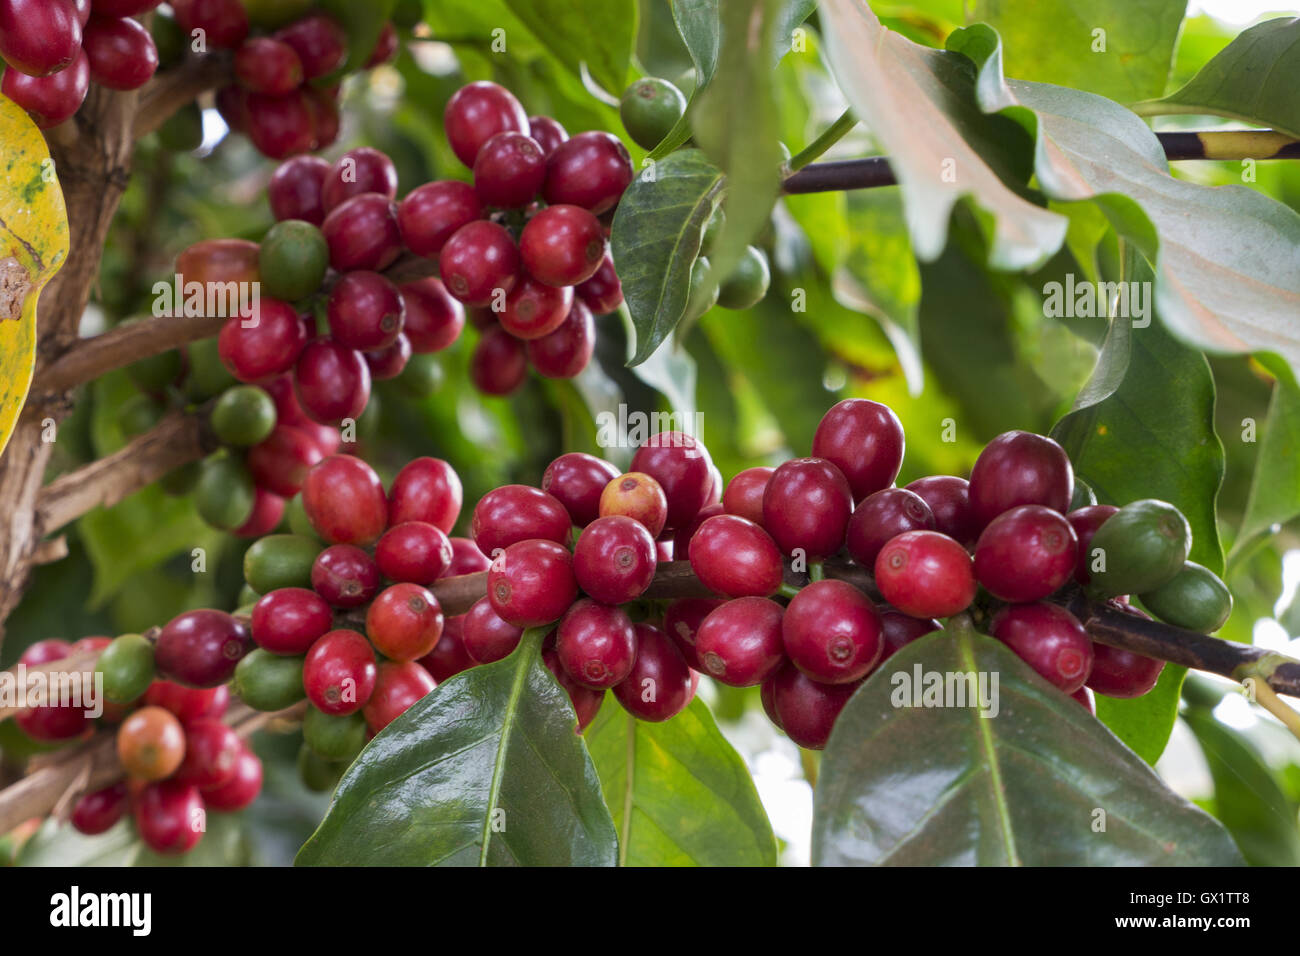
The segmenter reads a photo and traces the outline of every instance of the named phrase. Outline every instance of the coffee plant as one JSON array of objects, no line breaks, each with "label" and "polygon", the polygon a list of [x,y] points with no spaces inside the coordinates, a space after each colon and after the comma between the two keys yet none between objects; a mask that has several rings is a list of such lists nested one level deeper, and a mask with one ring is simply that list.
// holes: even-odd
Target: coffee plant
[{"label": "coffee plant", "polygon": [[1300,387],[1300,19],[1229,24],[1172,2],[1113,4],[800,0],[0,0],[0,502],[0,862],[16,865],[1182,865],[1300,865],[1300,561]]}]

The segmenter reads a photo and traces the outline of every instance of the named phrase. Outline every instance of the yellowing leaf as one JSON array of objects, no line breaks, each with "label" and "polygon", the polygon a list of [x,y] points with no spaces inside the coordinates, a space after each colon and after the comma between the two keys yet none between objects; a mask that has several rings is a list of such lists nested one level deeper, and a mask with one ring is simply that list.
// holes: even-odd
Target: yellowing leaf
[{"label": "yellowing leaf", "polygon": [[0,96],[0,237],[0,453],[4,450],[29,390],[35,361],[36,309],[41,289],[65,262],[68,254],[68,227],[63,195],[43,135],[22,109],[6,97]]}]

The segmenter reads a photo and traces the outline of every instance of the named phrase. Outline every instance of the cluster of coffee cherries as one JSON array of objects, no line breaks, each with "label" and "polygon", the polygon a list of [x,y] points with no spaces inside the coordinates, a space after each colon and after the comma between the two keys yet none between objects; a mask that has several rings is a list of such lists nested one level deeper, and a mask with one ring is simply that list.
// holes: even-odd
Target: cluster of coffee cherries
[{"label": "cluster of coffee cherries", "polygon": [[223,719],[230,700],[230,690],[223,685],[201,690],[156,677],[153,643],[134,633],[117,638],[91,637],[71,643],[55,638],[31,644],[19,660],[29,667],[91,652],[99,655],[95,668],[103,677],[103,715],[95,721],[88,717],[84,705],[50,702],[20,712],[15,719],[21,729],[33,739],[45,742],[66,742],[88,739],[100,725],[116,728],[116,750],[125,779],[81,796],[71,810],[70,821],[79,832],[94,836],[109,830],[130,811],[141,840],[154,852],[179,855],[193,849],[204,833],[207,811],[238,812],[253,802],[262,788],[262,762]]},{"label": "cluster of coffee cherries", "polygon": [[23,108],[41,129],[55,126],[71,118],[84,103],[91,81],[112,90],[136,90],[152,77],[160,61],[151,33],[133,17],[156,8],[162,0],[0,0],[0,55],[7,65],[0,86],[0,92]]}]

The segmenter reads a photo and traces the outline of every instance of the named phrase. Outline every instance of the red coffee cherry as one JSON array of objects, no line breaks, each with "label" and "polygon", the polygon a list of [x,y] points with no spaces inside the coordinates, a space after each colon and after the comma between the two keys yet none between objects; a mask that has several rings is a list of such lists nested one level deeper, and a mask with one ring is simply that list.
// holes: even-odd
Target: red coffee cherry
[{"label": "red coffee cherry", "polygon": [[310,85],[303,87],[313,118],[313,150],[324,150],[336,142],[341,129],[341,118],[339,104],[339,87],[319,88]]},{"label": "red coffee cherry", "polygon": [[454,297],[470,306],[489,306],[498,293],[507,294],[514,286],[520,266],[520,251],[510,233],[501,225],[485,220],[478,220],[461,227],[447,239],[439,255],[439,272],[445,286]]},{"label": "red coffee cherry", "polygon": [[287,94],[275,96],[257,93],[247,93],[244,98],[244,106],[246,133],[260,152],[269,158],[280,159],[312,150],[316,139],[316,119],[311,100],[302,88]]},{"label": "red coffee cherry", "polygon": [[560,621],[557,631],[556,651],[562,665],[572,678],[585,686],[597,689],[607,689],[625,679],[631,672],[637,652],[635,631],[625,612],[619,608],[584,599],[574,603]]},{"label": "red coffee cherry", "polygon": [[775,723],[797,744],[805,749],[820,750],[825,748],[834,725],[840,713],[860,684],[825,684],[814,681],[790,663],[768,679],[772,687],[769,694],[776,717]]},{"label": "red coffee cherry", "polygon": [[462,628],[462,639],[465,652],[475,664],[485,664],[504,659],[516,649],[523,635],[523,630],[501,619],[494,610],[488,598],[478,599],[464,617]]},{"label": "red coffee cherry", "polygon": [[764,527],[784,554],[793,554],[800,548],[809,560],[820,560],[836,554],[844,545],[847,526],[853,507],[853,494],[845,477],[833,463],[819,457],[791,460],[778,467],[771,477],[764,495]]},{"label": "red coffee cherry", "polygon": [[517,280],[504,301],[504,308],[496,315],[501,327],[516,337],[523,339],[535,339],[552,333],[565,321],[573,304],[573,291],[571,287],[552,287],[539,282],[525,272]]},{"label": "red coffee cherry", "polygon": [[398,472],[388,496],[389,524],[394,525],[409,521],[422,521],[433,525],[445,533],[450,533],[458,518],[463,500],[463,486],[453,467],[444,460],[428,457],[415,458]]},{"label": "red coffee cherry", "polygon": [[495,396],[504,396],[512,393],[522,386],[526,378],[528,365],[524,343],[498,326],[484,330],[472,354],[470,366],[470,377],[476,389],[485,394]]},{"label": "red coffee cherry", "polygon": [[719,599],[701,598],[684,598],[673,601],[665,610],[663,629],[673,641],[692,669],[702,672],[707,670],[699,660],[696,650],[696,641],[699,628],[709,613],[726,603]]},{"label": "red coffee cherry", "polygon": [[481,146],[473,164],[474,187],[481,203],[486,206],[508,209],[520,208],[529,204],[541,189],[546,176],[546,160],[541,146],[524,132],[506,131],[494,135]]},{"label": "red coffee cherry", "polygon": [[628,472],[609,482],[602,491],[599,503],[599,516],[624,515],[642,523],[654,538],[664,531],[668,510],[668,502],[662,488],[654,478],[642,472]]},{"label": "red coffee cherry", "polygon": [[317,640],[332,628],[332,613],[326,600],[315,592],[304,588],[291,587],[272,590],[258,600],[251,615],[251,631],[254,641],[265,650],[282,655],[304,655]]},{"label": "red coffee cherry", "polygon": [[248,467],[257,485],[285,497],[296,495],[301,488],[309,470],[323,457],[319,446],[309,433],[301,429],[278,424],[266,440],[250,448],[247,458]]},{"label": "red coffee cherry", "polygon": [[518,252],[525,270],[541,282],[552,286],[573,286],[594,276],[604,258],[606,250],[604,229],[593,214],[575,205],[551,205],[540,211],[529,220],[521,233]]},{"label": "red coffee cherry", "polygon": [[184,725],[200,718],[219,718],[224,715],[229,703],[229,689],[224,685],[203,689],[186,687],[167,680],[155,680],[147,689],[142,699],[144,705],[160,707],[172,713]]},{"label": "red coffee cherry", "polygon": [[633,600],[643,594],[653,580],[657,564],[654,540],[642,524],[625,516],[608,516],[596,520],[587,526],[579,536],[574,552],[574,575],[582,590],[601,603],[615,605]]},{"label": "red coffee cherry", "polygon": [[148,30],[134,19],[96,16],[87,23],[83,34],[82,47],[87,57],[91,79],[100,85],[113,90],[134,90],[144,85],[154,74],[158,66],[158,53],[153,39]]},{"label": "red coffee cherry", "polygon": [[938,475],[917,479],[906,486],[906,490],[913,492],[923,499],[929,507],[934,517],[934,530],[949,536],[966,546],[972,546],[983,527],[975,517],[969,500],[969,485],[966,480],[955,476]]},{"label": "red coffee cherry", "polygon": [[915,618],[893,609],[887,608],[879,611],[882,627],[883,650],[880,665],[905,645],[928,633],[941,629],[940,621],[930,618]]},{"label": "red coffee cherry", "polygon": [[538,373],[546,378],[574,378],[588,366],[594,353],[596,338],[594,319],[589,308],[582,302],[574,301],[564,321],[553,331],[541,337],[528,340],[526,347],[528,358]]},{"label": "red coffee cherry", "polygon": [[676,531],[673,535],[671,542],[672,554],[689,554],[689,541],[701,525],[708,519],[717,515],[727,514],[720,503],[706,505],[689,523]]},{"label": "red coffee cherry", "polygon": [[872,493],[888,487],[893,483],[900,469],[905,447],[905,439],[901,422],[887,405],[864,399],[847,399],[836,404],[823,416],[814,435],[812,450],[813,456],[826,459],[838,467],[849,483],[855,500],[860,500]]},{"label": "red coffee cherry", "polygon": [[63,0],[10,0],[0,6],[0,55],[14,71],[32,77],[43,77],[63,71],[73,63],[83,45],[82,22],[73,3]]},{"label": "red coffee cherry", "polygon": [[1072,527],[1062,514],[1039,505],[1023,505],[1002,513],[987,526],[980,536],[974,554],[974,567],[977,580],[993,595],[1007,601],[1023,603],[1039,600],[1057,590],[1074,574],[1077,561],[1078,543]]},{"label": "red coffee cherry", "polygon": [[461,88],[448,100],[444,113],[444,129],[453,151],[466,167],[473,168],[480,149],[492,136],[504,132],[528,133],[530,128],[527,115],[517,99],[509,91],[495,83],[482,81],[469,84]]},{"label": "red coffee cherry", "polygon": [[852,683],[860,680],[873,670],[883,653],[883,624],[875,608],[862,592],[841,580],[822,580],[804,586],[786,608],[782,628],[785,651],[795,665],[815,680],[831,684]]},{"label": "red coffee cherry", "polygon": [[934,516],[923,499],[914,493],[903,489],[889,488],[871,494],[860,502],[854,511],[847,530],[846,543],[850,554],[856,562],[866,568],[873,568],[880,549],[892,538],[899,534],[913,530],[934,530]]},{"label": "red coffee cherry", "polygon": [[660,722],[674,717],[689,705],[694,696],[698,678],[673,642],[658,628],[646,623],[635,624],[636,656],[632,669],[626,678],[613,688],[613,693],[625,710],[641,720]]},{"label": "red coffee cherry", "polygon": [[237,536],[244,538],[259,538],[273,532],[280,524],[283,518],[286,502],[284,497],[261,487],[255,487],[253,511],[247,521],[232,532]]},{"label": "red coffee cherry", "polygon": [[0,84],[0,92],[26,111],[39,128],[46,129],[59,125],[73,116],[84,102],[89,88],[90,76],[89,60],[83,51],[78,50],[71,64],[58,72],[48,76],[30,76],[17,69],[6,69]]},{"label": "red coffee cherry", "polygon": [[261,760],[245,745],[241,745],[240,752],[236,760],[235,771],[229,780],[218,786],[201,790],[203,801],[208,809],[227,812],[235,812],[243,809],[252,804],[261,791],[263,779],[263,768]]},{"label": "red coffee cherry", "polygon": [[653,434],[637,451],[632,460],[630,471],[648,474],[658,482],[666,497],[668,504],[665,529],[676,529],[686,526],[708,502],[712,484],[712,461],[705,446],[693,436],[676,431]]},{"label": "red coffee cherry", "polygon": [[194,687],[209,688],[228,681],[240,659],[253,647],[251,637],[246,627],[231,615],[217,610],[201,609],[184,613],[174,618],[162,629],[155,646],[155,665],[159,674],[180,683]]},{"label": "red coffee cherry", "polygon": [[470,530],[476,544],[484,554],[491,556],[517,542],[529,539],[543,539],[567,546],[570,538],[571,520],[567,511],[561,503],[547,492],[526,485],[506,485],[488,492],[476,505],[471,521]]},{"label": "red coffee cherry", "polygon": [[222,87],[216,92],[214,104],[219,114],[231,130],[247,135],[249,126],[247,103],[249,91],[236,84],[232,83]]},{"label": "red coffee cherry", "polygon": [[381,151],[370,147],[360,147],[344,153],[333,165],[324,185],[322,196],[327,213],[348,199],[364,193],[376,193],[395,199],[398,187],[398,175],[393,161]]},{"label": "red coffee cherry", "polygon": [[84,23],[88,20],[92,12],[97,15],[116,17],[133,17],[152,10],[160,5],[161,0],[92,0],[73,0],[79,19]]},{"label": "red coffee cherry", "polygon": [[395,26],[392,21],[386,21],[383,26],[374,48],[364,64],[366,70],[389,62],[396,58],[399,47],[399,39]]},{"label": "red coffee cherry", "polygon": [[1068,456],[1058,443],[1047,437],[1023,431],[1011,431],[998,436],[982,450],[972,470],[969,491],[974,516],[982,527],[1004,512],[1021,505],[1033,504],[1042,505],[1064,514],[1068,510],[1073,486],[1073,471]]},{"label": "red coffee cherry", "polygon": [[306,331],[297,313],[290,304],[263,297],[256,312],[232,317],[224,324],[218,337],[218,351],[223,364],[232,375],[244,382],[255,382],[287,371],[293,367],[307,343]]},{"label": "red coffee cherry", "polygon": [[466,615],[455,615],[446,618],[442,635],[432,651],[427,655],[421,658],[419,662],[439,684],[456,674],[475,666],[477,662],[467,653],[463,640],[463,623]]},{"label": "red coffee cherry", "polygon": [[1154,688],[1166,663],[1130,651],[1094,642],[1092,667],[1086,679],[1086,686],[1095,692],[1114,698],[1128,699],[1143,696]]},{"label": "red coffee cherry", "polygon": [[483,217],[483,209],[474,187],[456,180],[443,180],[424,184],[411,191],[400,203],[398,209],[398,223],[404,243],[412,253],[428,258],[437,258],[450,237],[463,226]]},{"label": "red coffee cherry", "polygon": [[621,283],[617,275],[612,257],[607,252],[599,266],[590,278],[578,285],[575,291],[578,298],[586,304],[595,315],[603,315],[614,312],[624,301]]},{"label": "red coffee cherry", "polygon": [[751,686],[761,683],[776,671],[785,659],[782,631],[783,608],[776,602],[764,597],[744,597],[726,602],[707,615],[699,626],[695,639],[695,652],[705,671],[721,682],[733,686]]},{"label": "red coffee cherry", "polygon": [[171,4],[175,20],[185,33],[192,35],[195,30],[203,30],[208,46],[225,49],[235,49],[245,40],[249,31],[249,24],[246,12],[239,0],[176,0]]},{"label": "red coffee cherry", "polygon": [[244,749],[242,741],[231,727],[219,720],[204,717],[185,726],[185,754],[175,777],[179,781],[203,788],[218,787],[228,782],[234,777],[240,756]]},{"label": "red coffee cherry", "polygon": [[312,588],[332,606],[347,608],[358,607],[368,602],[378,591],[380,584],[380,570],[374,559],[361,548],[348,544],[336,544],[322,550],[313,563],[311,574]]},{"label": "red coffee cherry", "polygon": [[614,208],[633,178],[634,170],[628,150],[617,137],[601,130],[577,134],[558,146],[550,155],[547,161],[544,195],[548,205],[571,204],[598,215]]},{"label": "red coffee cherry", "polygon": [[[66,740],[78,736],[84,732],[89,723],[83,706],[60,706],[56,704],[44,704],[32,707],[17,714],[15,720],[24,733],[35,740],[48,741]],[[72,651],[72,645],[60,639],[46,639],[30,645],[18,659],[23,666],[30,667],[66,658]]]},{"label": "red coffee cherry", "polygon": [[397,204],[386,195],[375,193],[363,193],[346,200],[328,212],[321,225],[321,230],[329,246],[331,265],[340,272],[359,270],[381,271],[394,262],[402,251],[402,238],[397,222]]},{"label": "red coffee cherry", "polygon": [[287,25],[274,34],[275,38],[291,46],[302,61],[304,79],[308,81],[330,74],[343,66],[347,56],[348,39],[343,29],[335,20],[323,14],[309,14]]},{"label": "red coffee cherry", "polygon": [[337,426],[346,419],[356,419],[363,413],[369,400],[371,381],[370,371],[362,353],[324,337],[306,344],[295,366],[294,387],[297,400],[304,411],[315,422]]},{"label": "red coffee cherry", "polygon": [[710,590],[728,597],[767,596],[780,589],[783,578],[783,566],[779,550],[769,534],[755,523],[732,515],[714,516],[704,522],[691,539],[688,554],[692,569],[703,584]]},{"label": "red coffee cherry", "polygon": [[305,693],[312,704],[325,713],[336,716],[344,716],[358,711],[367,703],[375,687],[377,671],[374,653],[369,640],[354,630],[338,629],[327,633],[314,644],[304,660],[303,681]]},{"label": "red coffee cherry", "polygon": [[379,478],[368,464],[352,456],[340,455],[324,459],[309,471],[302,492],[304,509],[312,526],[323,539],[330,543],[368,544],[377,540],[387,527],[388,502]]},{"label": "red coffee cherry", "polygon": [[487,571],[491,562],[478,548],[476,544],[469,538],[453,537],[449,539],[452,547],[453,557],[450,565],[443,575],[444,578]]},{"label": "red coffee cherry", "polygon": [[609,462],[584,453],[566,453],[552,461],[547,467],[542,477],[541,488],[557,499],[567,510],[574,525],[584,527],[598,518],[600,497],[607,484],[619,476],[619,470]]},{"label": "red coffee cherry", "polygon": [[303,70],[302,63],[295,50],[287,44],[270,37],[253,37],[246,40],[236,52],[234,63],[235,80],[245,89],[251,92],[279,95],[289,94],[303,84]]},{"label": "red coffee cherry", "polygon": [[564,669],[555,650],[555,632],[553,629],[544,642],[541,653],[543,663],[552,674],[560,686],[567,694],[574,709],[576,720],[575,733],[582,734],[597,714],[605,698],[605,691],[585,687],[573,679]]},{"label": "red coffee cherry", "polygon": [[412,355],[412,350],[409,340],[404,333],[399,333],[394,342],[381,350],[363,352],[363,357],[369,370],[372,381],[387,381],[398,377],[405,369]]},{"label": "red coffee cherry", "polygon": [[407,283],[398,288],[404,307],[405,320],[403,330],[409,340],[412,351],[422,354],[436,352],[448,347],[458,339],[465,324],[464,306],[450,294],[438,278],[427,278]]},{"label": "red coffee cherry", "polygon": [[435,688],[435,682],[426,670],[415,662],[398,663],[386,661],[380,664],[374,691],[363,710],[364,717],[371,732],[377,734]]},{"label": "red coffee cherry", "polygon": [[525,540],[511,545],[495,558],[488,572],[488,596],[498,616],[517,627],[526,628],[548,624],[559,619],[573,602],[578,594],[570,553],[561,545],[545,540]]},{"label": "red coffee cherry", "polygon": [[377,650],[391,660],[403,662],[413,661],[431,652],[441,636],[444,624],[444,617],[438,600],[430,591],[419,585],[407,582],[392,585],[380,593],[371,603],[366,616],[366,631]]},{"label": "red coffee cherry", "polygon": [[428,585],[443,575],[452,562],[452,544],[440,529],[426,522],[410,521],[393,526],[381,536],[375,547],[375,558],[383,574],[392,581]]},{"label": "red coffee cherry", "polygon": [[1104,522],[1120,509],[1112,505],[1100,504],[1081,508],[1069,513],[1066,517],[1075,533],[1078,542],[1077,559],[1074,575],[1076,582],[1086,586],[1091,580],[1090,568],[1094,556],[1090,553],[1092,538]]},{"label": "red coffee cherry", "polygon": [[396,286],[379,273],[358,270],[342,275],[331,291],[328,300],[328,318],[331,337],[338,344],[348,348],[364,351],[383,349],[394,343],[404,327],[405,310],[403,300]]},{"label": "red coffee cherry", "polygon": [[737,474],[726,486],[722,499],[724,509],[727,513],[745,518],[761,526],[763,519],[762,503],[771,476],[775,471],[774,467],[761,466],[747,469]]},{"label": "red coffee cherry", "polygon": [[202,839],[205,823],[205,804],[197,787],[174,780],[163,780],[143,787],[135,797],[133,806],[136,829],[142,841],[154,852],[167,855],[179,855],[191,851]]},{"label": "red coffee cherry", "polygon": [[948,617],[966,609],[974,600],[976,584],[970,556],[954,539],[933,531],[910,531],[891,539],[877,556],[874,568],[876,585],[887,602],[909,616],[924,618]]},{"label": "red coffee cherry", "polygon": [[544,157],[548,159],[558,146],[570,138],[563,125],[550,116],[531,116],[529,120],[529,136],[542,147]]},{"label": "red coffee cherry", "polygon": [[306,221],[318,226],[323,223],[326,211],[323,200],[323,187],[332,167],[325,160],[312,156],[296,156],[281,163],[274,172],[268,186],[268,197],[273,215],[277,221],[296,219]]},{"label": "red coffee cherry", "polygon": [[1088,678],[1094,662],[1093,645],[1082,626],[1071,613],[1055,604],[1039,603],[1006,606],[992,619],[990,634],[1003,641],[1041,676],[1067,694],[1077,691]]},{"label": "red coffee cherry", "polygon": [[133,711],[123,722],[116,735],[115,744],[120,764],[128,776],[137,780],[150,781],[159,780],[172,776],[182,764],[187,746],[186,732],[173,714],[159,707],[146,706]]},{"label": "red coffee cherry", "polygon": [[95,835],[105,832],[116,824],[125,814],[129,806],[127,786],[122,780],[107,787],[81,796],[74,807],[70,819],[74,827],[80,832],[87,835]]}]

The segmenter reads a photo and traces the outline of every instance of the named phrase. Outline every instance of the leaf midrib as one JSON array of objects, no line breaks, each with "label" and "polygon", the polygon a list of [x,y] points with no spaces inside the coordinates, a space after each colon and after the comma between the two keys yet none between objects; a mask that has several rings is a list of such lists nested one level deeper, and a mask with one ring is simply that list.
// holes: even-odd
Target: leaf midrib
[{"label": "leaf midrib", "polygon": [[[492,781],[489,790],[484,813],[479,866],[487,867],[491,838],[492,816],[499,800],[505,767],[506,757],[517,716],[518,705],[532,660],[533,648],[531,643],[526,653],[520,655],[504,715],[502,728],[494,761]],[[537,634],[525,635],[524,640],[535,643]]]}]

